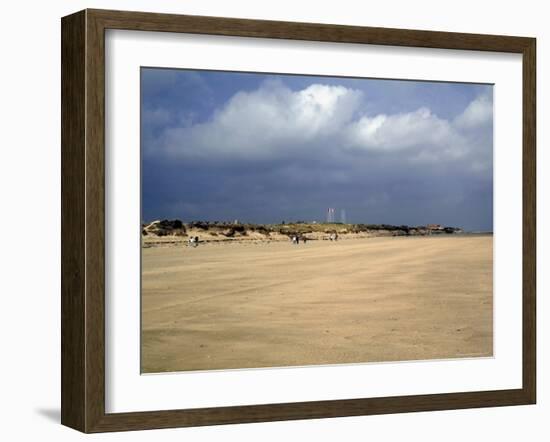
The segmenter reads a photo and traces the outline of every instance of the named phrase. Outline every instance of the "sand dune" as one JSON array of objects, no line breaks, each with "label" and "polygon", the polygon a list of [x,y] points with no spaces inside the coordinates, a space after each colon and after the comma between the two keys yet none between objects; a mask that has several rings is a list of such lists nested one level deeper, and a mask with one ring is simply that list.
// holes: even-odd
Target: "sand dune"
[{"label": "sand dune", "polygon": [[337,242],[313,241],[297,246],[284,242],[210,244],[197,247],[160,247],[143,249],[142,312],[142,372],[155,372],[364,362],[492,356],[492,236],[436,236],[357,239]]}]

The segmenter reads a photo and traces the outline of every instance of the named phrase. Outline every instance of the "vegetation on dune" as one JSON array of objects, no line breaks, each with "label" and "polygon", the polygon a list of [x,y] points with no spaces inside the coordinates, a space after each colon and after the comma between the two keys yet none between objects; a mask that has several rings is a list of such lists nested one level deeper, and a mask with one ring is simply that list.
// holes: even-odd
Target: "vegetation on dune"
[{"label": "vegetation on dune", "polygon": [[193,221],[185,223],[179,219],[174,220],[160,220],[142,225],[142,235],[148,235],[165,236],[169,235],[180,236],[187,236],[188,229],[199,230],[214,236],[222,236],[228,238],[233,238],[247,236],[251,233],[260,234],[268,237],[273,234],[288,236],[304,236],[310,234],[327,234],[336,233],[340,235],[366,233],[376,235],[406,236],[413,235],[447,234],[462,233],[462,228],[443,226],[436,224],[431,224],[424,226],[390,225],[386,224],[357,224],[305,222],[301,221],[293,222],[283,222],[279,224],[259,224],[219,221]]}]

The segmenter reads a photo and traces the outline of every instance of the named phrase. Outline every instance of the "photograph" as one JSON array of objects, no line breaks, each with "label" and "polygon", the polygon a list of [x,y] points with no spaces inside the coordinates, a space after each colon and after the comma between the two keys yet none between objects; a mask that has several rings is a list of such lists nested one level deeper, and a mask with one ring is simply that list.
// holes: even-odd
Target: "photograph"
[{"label": "photograph", "polygon": [[355,78],[313,75],[140,67],[141,204],[141,373],[288,367],[493,357],[493,85],[404,79]]}]

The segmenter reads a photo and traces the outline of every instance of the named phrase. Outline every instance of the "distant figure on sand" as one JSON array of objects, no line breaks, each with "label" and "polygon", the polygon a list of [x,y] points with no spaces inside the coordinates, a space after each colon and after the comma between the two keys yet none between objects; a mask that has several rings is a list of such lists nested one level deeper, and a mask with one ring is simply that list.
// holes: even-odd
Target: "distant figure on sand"
[{"label": "distant figure on sand", "polygon": [[336,233],[332,233],[331,235],[330,233],[329,240],[332,241],[337,241],[338,239],[338,234]]},{"label": "distant figure on sand", "polygon": [[195,247],[197,247],[199,242],[199,237],[197,236],[193,236],[188,239],[188,246]]},{"label": "distant figure on sand", "polygon": [[296,235],[295,234],[292,238],[292,244],[297,244],[295,245],[299,244],[299,237]]}]

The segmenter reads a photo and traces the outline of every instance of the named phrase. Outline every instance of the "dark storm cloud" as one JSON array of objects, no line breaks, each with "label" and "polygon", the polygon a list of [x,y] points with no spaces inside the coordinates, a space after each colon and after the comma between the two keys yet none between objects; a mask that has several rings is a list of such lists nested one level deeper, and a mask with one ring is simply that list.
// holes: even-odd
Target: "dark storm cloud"
[{"label": "dark storm cloud", "polygon": [[492,88],[488,86],[457,84],[218,73],[208,73],[155,70],[154,75],[142,75],[143,220],[169,218],[217,220],[237,219],[250,222],[279,222],[283,220],[323,220],[327,207],[344,208],[349,222],[385,223],[417,225],[431,223],[461,226],[471,230],[492,230]]}]

